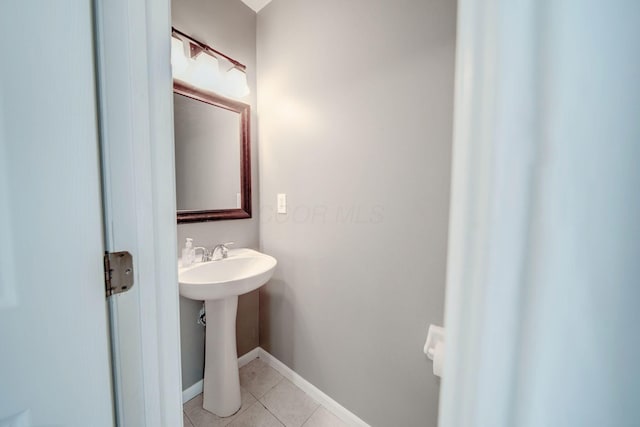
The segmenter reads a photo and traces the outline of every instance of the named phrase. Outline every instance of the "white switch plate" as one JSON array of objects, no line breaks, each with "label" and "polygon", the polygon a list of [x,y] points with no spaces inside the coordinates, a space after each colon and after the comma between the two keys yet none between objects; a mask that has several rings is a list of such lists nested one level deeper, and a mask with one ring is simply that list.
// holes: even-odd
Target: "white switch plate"
[{"label": "white switch plate", "polygon": [[287,212],[287,205],[286,194],[282,193],[278,193],[280,194],[277,194],[277,213],[282,214],[286,214]]}]

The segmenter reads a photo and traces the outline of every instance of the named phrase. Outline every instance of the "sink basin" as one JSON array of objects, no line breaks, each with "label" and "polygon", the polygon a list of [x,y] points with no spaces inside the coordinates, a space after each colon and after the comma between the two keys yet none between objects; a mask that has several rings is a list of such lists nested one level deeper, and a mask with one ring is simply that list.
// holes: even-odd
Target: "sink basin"
[{"label": "sink basin", "polygon": [[277,263],[275,258],[250,249],[233,249],[228,251],[228,257],[222,260],[199,263],[179,270],[179,291],[182,296],[197,300],[215,300],[243,294],[254,290],[266,283],[271,277]]},{"label": "sink basin", "polygon": [[205,301],[206,320],[205,349],[205,366],[203,392],[203,408],[221,417],[231,416],[240,409],[241,400],[236,342],[236,315],[239,295],[255,290],[266,283],[272,276],[277,263],[275,258],[250,249],[233,249],[228,251],[228,257],[222,260],[197,263],[191,266],[179,269],[179,293],[186,298]]}]

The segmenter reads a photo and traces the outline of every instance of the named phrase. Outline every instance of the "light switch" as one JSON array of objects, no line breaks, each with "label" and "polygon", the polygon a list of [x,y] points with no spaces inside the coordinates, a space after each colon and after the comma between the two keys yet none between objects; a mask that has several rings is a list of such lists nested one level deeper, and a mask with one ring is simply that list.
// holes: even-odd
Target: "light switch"
[{"label": "light switch", "polygon": [[287,212],[287,205],[286,194],[282,193],[278,193],[280,194],[277,194],[277,213],[282,214],[286,214]]}]

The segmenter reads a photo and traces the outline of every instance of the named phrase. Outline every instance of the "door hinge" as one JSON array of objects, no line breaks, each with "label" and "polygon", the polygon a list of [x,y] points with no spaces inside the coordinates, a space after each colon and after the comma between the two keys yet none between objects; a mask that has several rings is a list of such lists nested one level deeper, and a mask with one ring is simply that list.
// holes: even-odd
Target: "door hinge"
[{"label": "door hinge", "polygon": [[133,260],[132,256],[129,252],[123,251],[121,252],[105,252],[104,259],[105,287],[107,297],[127,291],[133,287],[134,283]]}]

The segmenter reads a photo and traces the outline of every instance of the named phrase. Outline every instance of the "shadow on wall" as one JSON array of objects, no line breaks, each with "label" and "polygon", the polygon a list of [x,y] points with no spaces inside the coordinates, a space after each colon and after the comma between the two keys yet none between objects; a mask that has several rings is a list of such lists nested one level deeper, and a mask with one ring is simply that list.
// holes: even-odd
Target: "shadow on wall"
[{"label": "shadow on wall", "polygon": [[[288,337],[293,336],[295,324],[295,316],[293,307],[290,302],[290,298],[283,294],[289,289],[286,283],[283,279],[272,278],[268,283],[269,288],[269,292],[264,291],[266,287],[261,287],[259,299],[260,305],[260,344],[267,352],[271,353],[273,344],[282,350],[284,357],[280,356],[282,360],[293,360],[293,340],[278,340],[279,337]],[[277,323],[268,321],[272,318],[271,312],[285,314],[278,319],[291,319],[291,321]],[[277,330],[277,334],[271,334],[272,330]]]}]

